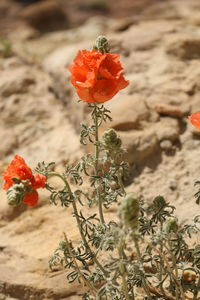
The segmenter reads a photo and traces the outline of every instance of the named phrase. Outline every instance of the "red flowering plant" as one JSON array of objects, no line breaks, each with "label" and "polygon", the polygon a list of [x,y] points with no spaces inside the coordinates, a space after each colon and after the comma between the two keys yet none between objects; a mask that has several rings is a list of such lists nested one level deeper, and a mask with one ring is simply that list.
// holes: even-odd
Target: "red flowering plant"
[{"label": "red flowering plant", "polygon": [[40,188],[44,188],[46,183],[46,177],[43,175],[38,173],[33,175],[32,171],[26,164],[23,158],[18,155],[15,155],[14,158],[3,173],[3,178],[5,182],[4,185],[4,189],[7,190],[8,199],[9,205],[15,205],[23,202],[29,205],[29,206],[33,206],[37,204],[38,200],[38,193],[36,190]]},{"label": "red flowering plant", "polygon": [[[77,224],[81,240],[76,244],[65,233],[63,238],[49,262],[52,271],[59,263],[66,269],[69,282],[77,281],[85,286],[85,292],[82,297],[83,300],[137,300],[141,299],[180,300],[198,300],[200,287],[200,244],[190,247],[186,242],[191,233],[198,234],[200,230],[200,216],[194,219],[193,224],[181,226],[174,214],[175,208],[171,205],[161,196],[155,198],[151,206],[146,209],[142,200],[133,193],[127,193],[123,183],[128,170],[128,164],[122,160],[124,152],[121,139],[115,130],[111,128],[106,130],[100,140],[99,133],[99,128],[104,121],[111,120],[110,113],[102,104],[110,99],[123,88],[127,87],[129,83],[124,77],[119,54],[110,54],[107,39],[101,36],[96,40],[94,49],[90,51],[86,50],[79,51],[69,69],[71,73],[71,82],[74,86],[80,99],[87,103],[91,111],[92,125],[82,124],[80,139],[82,144],[92,143],[94,147],[94,153],[87,153],[75,166],[67,166],[66,171],[61,174],[52,170],[52,164],[39,163],[34,175],[21,156],[16,155],[8,167],[3,173],[4,187],[7,191],[9,205],[16,205],[24,202],[31,206],[37,204],[38,198],[37,188],[46,188],[50,193],[50,201],[55,204],[61,203],[65,207],[72,206],[74,218]],[[107,208],[120,199],[120,203],[118,213],[119,221],[107,220],[104,215]],[[63,184],[63,188],[59,189],[53,186],[48,182],[49,177],[59,177]],[[82,210],[85,205],[89,207],[96,206],[96,212],[86,217]],[[199,115],[192,115],[189,119],[200,130],[200,120]],[[83,184],[85,180],[90,183],[91,187],[89,192],[85,189]],[[188,292],[192,295],[188,299]],[[72,188],[70,182],[74,183]]]},{"label": "red flowering plant", "polygon": [[[71,73],[71,82],[74,86],[80,99],[88,103],[102,103],[107,101],[111,99],[122,89],[128,86],[129,82],[124,78],[123,73],[123,68],[120,62],[119,54],[114,54],[106,52],[107,48],[106,39],[102,42],[104,43],[103,47],[100,45],[102,53],[98,51],[98,45],[91,51],[83,50],[78,52],[77,56],[75,57],[74,62],[69,68],[69,70]],[[99,43],[97,40],[97,44]]]}]

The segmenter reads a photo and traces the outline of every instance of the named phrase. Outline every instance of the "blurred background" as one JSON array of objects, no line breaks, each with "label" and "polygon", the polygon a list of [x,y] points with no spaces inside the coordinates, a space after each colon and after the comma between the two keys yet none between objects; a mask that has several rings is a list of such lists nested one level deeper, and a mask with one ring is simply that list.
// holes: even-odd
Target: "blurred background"
[{"label": "blurred background", "polygon": [[[130,81],[129,86],[104,105],[112,112],[113,121],[103,127],[112,127],[120,134],[124,147],[127,151],[125,158],[130,163],[130,173],[125,182],[127,191],[141,195],[148,206],[158,194],[165,196],[166,200],[177,207],[176,213],[182,223],[187,223],[200,209],[195,203],[194,194],[196,190],[193,183],[200,178],[200,133],[187,121],[187,116],[193,112],[200,111],[200,0],[36,0],[0,0],[0,172],[4,170],[15,154],[23,156],[29,166],[34,169],[39,161],[56,162],[56,170],[63,171],[66,166],[74,164],[88,151],[94,151],[89,147],[80,147],[79,136],[81,122],[90,123],[87,104],[80,102],[70,83],[68,68],[79,49],[92,49],[95,39],[100,35],[106,35],[109,40],[112,51],[120,54],[126,78]],[[66,274],[60,267],[51,272],[48,267],[48,260],[62,238],[63,230],[73,242],[79,240],[71,208],[56,207],[49,203],[48,193],[40,189],[40,203],[32,209],[24,205],[14,208],[8,206],[2,180],[0,181],[0,300],[80,300],[82,291],[77,283],[69,285],[66,280]],[[117,217],[117,207],[105,211],[106,220]]]},{"label": "blurred background", "polygon": [[49,32],[49,31],[65,29],[75,27],[81,24],[90,17],[93,16],[101,15],[112,18],[120,18],[135,17],[136,19],[149,7],[157,3],[161,5],[168,1],[166,0],[118,0],[117,2],[113,0],[1,0],[0,7],[0,29],[2,33],[7,32],[19,26],[25,25],[25,24],[33,27],[41,32]]}]

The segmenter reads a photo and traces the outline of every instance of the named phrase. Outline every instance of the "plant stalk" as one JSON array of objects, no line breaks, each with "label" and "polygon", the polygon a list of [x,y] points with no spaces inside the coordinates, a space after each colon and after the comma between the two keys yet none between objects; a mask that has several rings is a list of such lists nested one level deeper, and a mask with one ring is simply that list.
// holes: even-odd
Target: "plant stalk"
[{"label": "plant stalk", "polygon": [[[133,233],[133,238],[136,250],[137,258],[141,265],[143,264],[140,250],[136,235],[134,234]],[[152,300],[151,294],[149,288],[148,283],[147,283],[145,278],[143,277],[142,281],[143,287],[146,293],[147,297],[151,300]]]},{"label": "plant stalk", "polygon": [[[75,201],[73,201],[72,204],[74,210],[74,214],[76,219],[79,231],[80,234],[83,242],[86,248],[92,257],[93,260],[95,264],[96,264],[106,277],[108,276],[108,273],[100,263],[96,257],[96,256],[94,253],[91,249],[82,231],[82,228],[80,220],[79,220],[77,207]],[[72,198],[73,198],[73,194],[71,190],[70,186],[66,178],[63,176],[55,172],[50,172],[48,175],[48,177],[56,176],[60,178],[65,184]]]},{"label": "plant stalk", "polygon": [[[178,300],[180,299],[179,297],[181,293],[182,300],[185,300],[185,296],[184,292],[180,283],[180,281],[178,277],[178,269],[176,263],[176,259],[171,249],[172,248],[171,246],[171,242],[169,238],[168,239],[168,243],[169,247],[170,248],[166,247],[170,254],[172,259],[173,268],[175,271],[175,275],[176,281],[175,279],[176,291],[176,299]],[[179,292],[180,290],[180,294]]]},{"label": "plant stalk", "polygon": [[71,249],[70,244],[67,237],[65,233],[63,233],[65,240],[68,251],[71,256],[77,271],[80,277],[88,288],[93,296],[97,295],[96,294],[96,290],[94,286],[90,283],[91,282],[87,280],[80,270],[80,269],[78,265],[75,257]]},{"label": "plant stalk", "polygon": [[[95,171],[95,176],[99,176],[98,171],[99,152],[99,128],[97,112],[97,106],[95,103],[94,113],[95,119],[94,117],[95,133],[95,167],[94,165]],[[97,181],[98,186],[97,187],[98,204],[99,214],[100,220],[103,225],[105,222],[103,213],[103,209],[101,193],[99,185],[99,182]]]},{"label": "plant stalk", "polygon": [[[126,300],[130,300],[130,297],[129,297],[126,277],[126,269],[124,265],[122,265],[122,270],[120,270],[120,271],[122,278],[122,285],[124,293],[125,298]],[[123,260],[124,257],[123,250],[122,238],[119,243],[118,250],[119,255],[120,259],[120,264],[122,259]],[[133,295],[133,300],[135,299]]]}]

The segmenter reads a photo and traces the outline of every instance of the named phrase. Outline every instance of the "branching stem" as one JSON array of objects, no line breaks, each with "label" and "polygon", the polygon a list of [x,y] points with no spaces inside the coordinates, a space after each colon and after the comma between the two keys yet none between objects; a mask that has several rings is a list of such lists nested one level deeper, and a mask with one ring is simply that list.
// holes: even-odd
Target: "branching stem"
[{"label": "branching stem", "polygon": [[66,178],[63,176],[55,172],[50,172],[48,175],[48,177],[56,176],[60,178],[65,184],[65,185],[69,192],[73,200],[72,204],[74,212],[74,213],[77,223],[79,231],[80,234],[83,242],[87,250],[90,254],[95,264],[96,264],[106,277],[108,276],[108,273],[100,263],[97,258],[95,254],[91,249],[82,230],[81,223],[78,216],[78,212],[75,200],[73,199],[74,197],[69,184]]},{"label": "branching stem", "polygon": [[88,281],[82,273],[78,265],[75,257],[73,253],[69,242],[67,237],[65,233],[63,233],[65,240],[66,245],[69,253],[72,258],[73,261],[76,269],[81,279],[82,279],[84,283],[88,288],[93,296],[95,296],[96,292],[96,290],[94,286],[89,282],[91,281]]}]

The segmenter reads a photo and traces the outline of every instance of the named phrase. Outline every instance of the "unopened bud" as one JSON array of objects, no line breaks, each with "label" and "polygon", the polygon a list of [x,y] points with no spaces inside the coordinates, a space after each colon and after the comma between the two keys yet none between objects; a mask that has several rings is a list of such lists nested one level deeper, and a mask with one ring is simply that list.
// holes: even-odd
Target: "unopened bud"
[{"label": "unopened bud", "polygon": [[66,243],[63,239],[62,241],[60,241],[59,245],[59,249],[63,251],[65,251],[67,247]]},{"label": "unopened bud", "polygon": [[138,225],[138,220],[140,209],[138,198],[132,193],[128,194],[127,194],[120,207],[119,214],[119,216],[123,222],[126,226],[132,228],[132,229],[136,229]]},{"label": "unopened bud", "polygon": [[155,198],[153,202],[153,206],[152,207],[154,211],[159,211],[165,208],[167,203],[166,202],[163,196],[159,196],[155,197]]},{"label": "unopened bud", "polygon": [[12,205],[17,205],[21,203],[24,199],[26,190],[26,188],[23,183],[17,183],[19,184],[15,184],[8,189],[7,192],[8,204],[14,206]]},{"label": "unopened bud", "polygon": [[165,232],[168,233],[175,232],[173,233],[177,232],[178,228],[178,226],[177,219],[175,217],[171,217],[167,219],[165,223]]},{"label": "unopened bud", "polygon": [[108,41],[106,37],[101,35],[101,36],[98,37],[95,42],[94,49],[95,49],[100,52],[102,53],[107,52],[109,52],[109,48]]},{"label": "unopened bud", "polygon": [[111,129],[108,129],[104,132],[103,137],[105,147],[109,149],[115,149],[115,150],[120,148],[122,144],[121,138],[119,137],[114,129],[110,128]]}]

